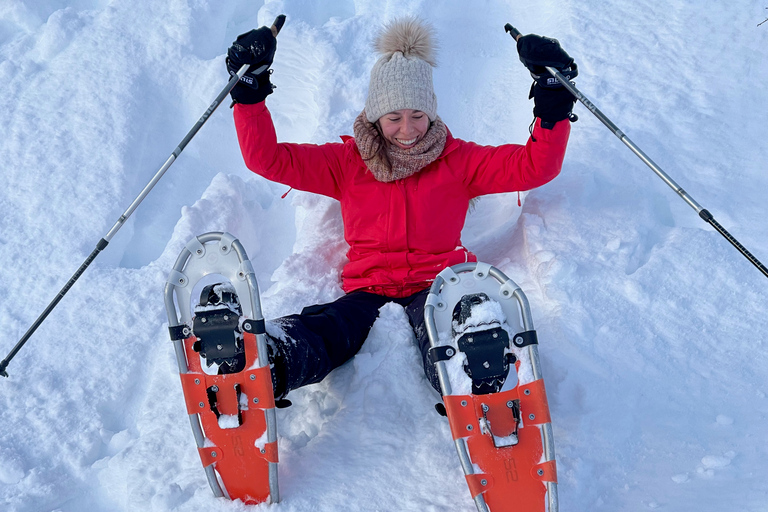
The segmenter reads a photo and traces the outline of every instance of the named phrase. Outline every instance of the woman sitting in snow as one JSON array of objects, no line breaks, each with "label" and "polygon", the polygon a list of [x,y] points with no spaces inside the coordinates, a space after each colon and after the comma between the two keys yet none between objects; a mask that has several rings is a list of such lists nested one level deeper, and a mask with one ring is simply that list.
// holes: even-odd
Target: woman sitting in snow
[{"label": "woman sitting in snow", "polygon": [[[365,108],[353,123],[354,137],[342,137],[342,142],[318,145],[279,143],[265,99],[272,91],[269,68],[275,53],[276,39],[267,26],[241,35],[229,50],[227,62],[231,74],[247,63],[251,68],[233,90],[234,116],[240,145],[247,168],[266,178],[300,190],[325,195],[340,201],[345,238],[350,247],[342,274],[344,296],[331,303],[307,307],[300,313],[270,322],[268,329],[275,397],[282,398],[291,390],[317,382],[358,353],[383,305],[391,301],[404,306],[421,350],[426,377],[439,392],[435,368],[428,356],[429,343],[424,325],[424,306],[430,284],[445,267],[477,259],[459,240],[470,200],[485,194],[531,190],[550,181],[560,172],[570,130],[569,119],[575,99],[566,89],[539,81],[532,86],[535,120],[527,145],[484,146],[454,138],[438,115],[432,79],[435,55],[432,30],[414,18],[396,20],[384,28],[374,45],[381,56],[372,69]],[[555,40],[529,35],[518,40],[519,56],[537,78],[534,65],[549,65],[575,74],[573,61]]]}]

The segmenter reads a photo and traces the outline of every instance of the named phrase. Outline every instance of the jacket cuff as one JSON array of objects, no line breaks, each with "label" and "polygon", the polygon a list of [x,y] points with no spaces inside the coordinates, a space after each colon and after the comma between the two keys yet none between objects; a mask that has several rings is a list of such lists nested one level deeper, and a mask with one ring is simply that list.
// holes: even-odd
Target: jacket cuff
[{"label": "jacket cuff", "polygon": [[559,121],[553,122],[544,121],[539,118],[535,119],[534,129],[532,133],[534,140],[550,138],[551,134],[560,132],[566,128],[569,132],[571,121],[567,118]]},{"label": "jacket cuff", "polygon": [[236,116],[244,118],[250,118],[258,116],[263,113],[266,109],[265,101],[253,104],[248,104],[236,103],[234,106],[234,112]]}]

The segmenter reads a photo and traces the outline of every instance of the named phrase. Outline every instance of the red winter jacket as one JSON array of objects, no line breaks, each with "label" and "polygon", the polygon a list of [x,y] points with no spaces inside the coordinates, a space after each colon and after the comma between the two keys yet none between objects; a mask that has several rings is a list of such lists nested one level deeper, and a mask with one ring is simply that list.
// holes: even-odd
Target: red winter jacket
[{"label": "red winter jacket", "polygon": [[449,131],[444,151],[437,160],[410,177],[390,183],[377,182],[362,160],[353,138],[342,137],[343,143],[311,144],[278,143],[270,113],[263,102],[255,105],[236,104],[233,110],[240,146],[247,167],[261,176],[297,189],[329,196],[340,201],[349,261],[342,271],[343,288],[346,292],[361,289],[391,297],[404,297],[428,287],[439,272],[447,266],[477,259],[462,244],[460,237],[470,199],[486,194],[529,190],[552,180],[560,171],[570,130],[569,121],[561,121],[551,130],[541,129],[538,119],[532,137],[526,145],[484,146],[454,138]]}]

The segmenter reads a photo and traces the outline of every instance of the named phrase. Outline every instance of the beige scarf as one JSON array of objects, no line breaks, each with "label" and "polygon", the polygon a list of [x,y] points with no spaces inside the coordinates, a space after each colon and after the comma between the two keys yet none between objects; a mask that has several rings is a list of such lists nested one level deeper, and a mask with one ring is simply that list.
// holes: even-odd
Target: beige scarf
[{"label": "beige scarf", "polygon": [[[356,143],[363,160],[376,179],[381,182],[390,182],[409,177],[436,160],[442,152],[445,146],[447,135],[447,128],[439,117],[432,123],[424,138],[411,148],[403,149],[388,143],[383,138],[374,124],[368,121],[364,110],[356,119],[353,126]],[[381,149],[384,144],[386,149]]]}]

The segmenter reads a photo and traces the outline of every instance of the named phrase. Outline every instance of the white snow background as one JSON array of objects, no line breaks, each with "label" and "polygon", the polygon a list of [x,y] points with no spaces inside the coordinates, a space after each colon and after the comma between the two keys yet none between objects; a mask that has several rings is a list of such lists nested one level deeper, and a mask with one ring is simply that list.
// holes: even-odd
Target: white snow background
[{"label": "white snow background", "polygon": [[[441,46],[435,80],[440,114],[455,136],[485,144],[526,141],[532,113],[527,95],[531,80],[503,26],[556,37],[581,66],[577,86],[631,138],[762,261],[768,263],[768,26],[756,26],[766,15],[766,3],[758,0],[414,1],[1,0],[0,11],[0,350],[5,356],[159,168],[225,84],[224,53],[237,35],[287,14],[274,65],[275,93],[267,99],[281,140],[322,143],[348,133],[363,104],[374,55],[370,40],[383,21],[402,14],[417,14],[434,24]],[[278,412],[282,503],[254,508],[212,497],[197,454],[184,405],[162,299],[165,276],[189,238],[208,231],[229,231],[241,239],[257,269],[266,317],[276,317],[340,296],[339,275],[345,251],[337,202],[287,189],[248,172],[240,157],[230,109],[218,110],[127,223],[8,367],[10,378],[0,380],[0,511],[469,511],[474,510],[445,421],[432,408],[437,399],[424,378],[403,309],[386,305],[360,354],[321,383],[292,393],[293,407]],[[563,172],[555,181],[525,195],[520,209],[516,194],[484,197],[466,222],[463,241],[479,258],[500,267],[528,293],[537,329],[556,438],[561,511],[768,511],[768,281],[579,104]]]}]

